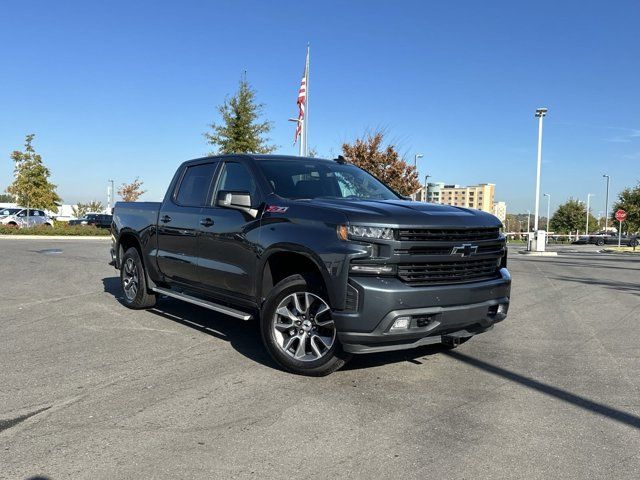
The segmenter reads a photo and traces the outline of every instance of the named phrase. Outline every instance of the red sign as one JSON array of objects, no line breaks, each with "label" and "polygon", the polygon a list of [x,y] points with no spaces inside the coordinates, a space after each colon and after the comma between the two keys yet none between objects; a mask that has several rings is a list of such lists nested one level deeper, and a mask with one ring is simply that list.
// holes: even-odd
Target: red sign
[{"label": "red sign", "polygon": [[620,222],[626,221],[627,215],[626,211],[620,209],[616,211],[615,216],[616,220],[617,220]]}]

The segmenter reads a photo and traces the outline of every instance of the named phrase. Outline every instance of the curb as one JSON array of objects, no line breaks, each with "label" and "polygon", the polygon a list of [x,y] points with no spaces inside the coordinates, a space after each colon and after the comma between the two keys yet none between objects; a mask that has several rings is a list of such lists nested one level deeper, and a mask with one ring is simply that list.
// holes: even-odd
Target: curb
[{"label": "curb", "polygon": [[69,236],[59,235],[21,235],[0,235],[0,239],[17,239],[24,240],[28,239],[39,240],[47,240],[45,239],[58,240],[111,240],[111,236],[75,236],[67,235]]},{"label": "curb", "polygon": [[558,252],[554,251],[546,251],[542,252],[534,251],[521,250],[517,252],[523,255],[541,257],[547,257],[558,256]]},{"label": "curb", "polygon": [[617,254],[632,255],[636,255],[640,254],[640,250],[636,251],[619,251],[608,249],[602,249],[604,250],[599,250],[598,253],[609,254]]}]

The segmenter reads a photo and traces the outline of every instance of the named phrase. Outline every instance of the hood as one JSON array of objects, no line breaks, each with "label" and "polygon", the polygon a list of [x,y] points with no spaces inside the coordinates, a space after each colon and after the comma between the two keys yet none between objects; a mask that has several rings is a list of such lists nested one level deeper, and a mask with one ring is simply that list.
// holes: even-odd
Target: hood
[{"label": "hood", "polygon": [[502,225],[499,219],[493,215],[479,210],[422,202],[399,200],[360,200],[318,198],[304,201],[315,206],[339,210],[346,215],[350,223],[386,226],[399,228],[408,227],[422,228],[427,227],[498,227]]}]

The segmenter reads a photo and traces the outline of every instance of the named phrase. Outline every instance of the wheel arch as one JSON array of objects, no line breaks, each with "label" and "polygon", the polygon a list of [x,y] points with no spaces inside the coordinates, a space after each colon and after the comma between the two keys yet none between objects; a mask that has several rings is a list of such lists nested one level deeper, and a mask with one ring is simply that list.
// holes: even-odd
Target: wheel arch
[{"label": "wheel arch", "polygon": [[330,277],[322,262],[312,251],[308,251],[303,247],[292,248],[292,246],[284,247],[274,248],[264,255],[259,266],[257,278],[258,282],[256,289],[258,305],[262,305],[272,288],[280,281],[289,276],[297,274],[305,274],[316,275],[322,283],[322,287],[328,296],[327,300],[331,306],[335,305],[335,297],[330,286]]}]

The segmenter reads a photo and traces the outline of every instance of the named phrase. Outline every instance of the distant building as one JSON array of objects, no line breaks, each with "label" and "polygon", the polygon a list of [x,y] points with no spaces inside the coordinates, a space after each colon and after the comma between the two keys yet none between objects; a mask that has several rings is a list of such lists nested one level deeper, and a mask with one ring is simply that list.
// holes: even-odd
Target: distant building
[{"label": "distant building", "polygon": [[[485,211],[494,214],[494,201],[495,185],[490,183],[485,183],[469,186],[465,186],[446,184],[442,182],[436,183],[427,183],[426,200],[428,202],[468,208],[472,208]],[[424,189],[420,189],[416,194],[416,200],[425,201]]]},{"label": "distant building", "polygon": [[507,209],[506,203],[503,201],[499,201],[494,203],[493,213],[500,221],[504,223],[506,219]]}]

